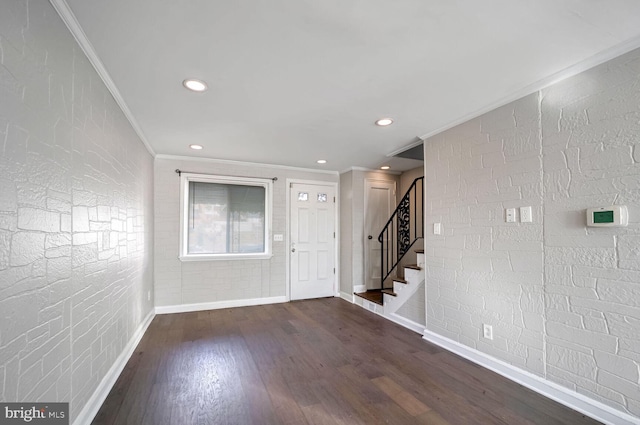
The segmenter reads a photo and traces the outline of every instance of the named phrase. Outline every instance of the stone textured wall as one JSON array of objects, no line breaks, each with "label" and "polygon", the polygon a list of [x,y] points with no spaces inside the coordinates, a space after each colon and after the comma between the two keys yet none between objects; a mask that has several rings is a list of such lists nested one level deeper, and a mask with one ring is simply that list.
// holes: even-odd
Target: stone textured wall
[{"label": "stone textured wall", "polygon": [[[543,322],[542,157],[538,126],[538,95],[534,94],[450,130],[425,143],[426,229],[425,249],[427,272],[427,323],[429,329],[539,375],[543,375]],[[534,223],[505,223],[504,208],[532,206]],[[493,325],[494,339],[490,341],[481,337],[482,324]],[[443,235],[432,235],[433,222],[442,222]]]},{"label": "stone textured wall", "polygon": [[71,420],[75,418],[153,306],[146,296],[152,289],[152,160],[96,73],[48,1],[11,0],[0,2],[0,135],[2,154],[0,161],[0,401],[71,401]]},{"label": "stone textured wall", "polygon": [[[430,138],[425,144],[427,212],[427,227],[436,222],[443,222],[443,235],[427,234],[427,325],[428,329],[588,396],[621,411],[640,417],[640,191],[640,51],[635,51]],[[623,203],[629,207],[631,224],[625,228],[586,228],[585,208]],[[505,207],[533,206],[533,223],[505,223]],[[483,323],[493,325],[494,340],[482,339]]]},{"label": "stone textured wall", "polygon": [[325,181],[332,183],[338,181],[338,175],[292,169],[185,159],[155,157],[155,180],[155,302],[157,306],[164,306],[234,300],[276,297],[286,295],[286,262],[289,251],[286,241],[280,242],[272,241],[273,258],[265,260],[235,260],[191,261],[183,262],[178,259],[179,249],[180,215],[179,177],[174,169],[213,174],[248,176],[268,178],[277,177],[273,190],[272,234],[287,235],[286,216],[287,178],[303,180]]},{"label": "stone textured wall", "polygon": [[[638,50],[542,91],[542,134],[544,161],[544,223],[547,378],[593,398],[640,417],[640,89],[640,51]],[[615,204],[628,205],[631,223],[625,228],[589,228],[585,226],[587,208]]]}]

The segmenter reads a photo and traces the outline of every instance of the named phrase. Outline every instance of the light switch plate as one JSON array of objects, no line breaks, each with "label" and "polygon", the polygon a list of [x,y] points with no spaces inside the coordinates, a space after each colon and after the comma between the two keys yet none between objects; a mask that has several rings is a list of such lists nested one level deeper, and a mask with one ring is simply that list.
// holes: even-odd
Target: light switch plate
[{"label": "light switch plate", "polygon": [[433,233],[436,235],[440,235],[442,231],[442,228],[441,223],[434,223],[433,226]]},{"label": "light switch plate", "polygon": [[281,234],[274,234],[273,236],[273,240],[276,241],[283,241],[284,239],[283,240],[283,235]]}]

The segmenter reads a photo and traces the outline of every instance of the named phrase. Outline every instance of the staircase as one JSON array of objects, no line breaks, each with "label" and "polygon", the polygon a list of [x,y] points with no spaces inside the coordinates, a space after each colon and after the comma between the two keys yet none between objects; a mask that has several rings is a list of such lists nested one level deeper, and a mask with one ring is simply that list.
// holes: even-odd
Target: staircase
[{"label": "staircase", "polygon": [[[416,256],[416,264],[403,264],[406,255],[411,252],[416,242],[424,238],[424,203],[423,199],[424,183],[424,176],[415,179],[382,230],[378,238],[381,245],[381,278],[379,290],[372,290],[362,293],[355,293],[355,303],[399,323],[408,320],[396,314],[399,308],[407,302],[425,280],[424,267],[425,257],[423,249],[414,249]],[[406,323],[400,323],[410,328]]]},{"label": "staircase", "polygon": [[420,288],[425,288],[421,285],[425,280],[424,266],[425,256],[423,250],[416,250],[417,258],[417,264],[404,266],[404,278],[392,277],[393,287],[359,294],[354,298],[354,302],[358,305],[370,311],[374,312],[395,322],[421,333],[424,329],[419,325],[396,313],[416,292]]}]

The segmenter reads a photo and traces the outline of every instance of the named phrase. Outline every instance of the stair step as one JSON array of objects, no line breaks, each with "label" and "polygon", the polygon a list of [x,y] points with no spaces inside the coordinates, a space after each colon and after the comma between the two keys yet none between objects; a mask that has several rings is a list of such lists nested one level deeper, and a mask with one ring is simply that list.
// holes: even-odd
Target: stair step
[{"label": "stair step", "polygon": [[424,254],[424,249],[416,249],[415,252],[419,254]]},{"label": "stair step", "polygon": [[358,293],[354,292],[354,296],[355,295],[364,299],[371,302],[381,305],[383,305],[383,296],[380,290],[369,290],[367,291],[362,293]]},{"label": "stair step", "polygon": [[407,284],[408,282],[404,279],[396,277],[395,278],[391,279],[395,282]]},{"label": "stair step", "polygon": [[422,270],[422,268],[415,264],[413,264],[404,266],[406,268],[416,270]]},{"label": "stair step", "polygon": [[383,294],[387,294],[395,297],[398,295],[390,289],[383,289],[382,292]]}]

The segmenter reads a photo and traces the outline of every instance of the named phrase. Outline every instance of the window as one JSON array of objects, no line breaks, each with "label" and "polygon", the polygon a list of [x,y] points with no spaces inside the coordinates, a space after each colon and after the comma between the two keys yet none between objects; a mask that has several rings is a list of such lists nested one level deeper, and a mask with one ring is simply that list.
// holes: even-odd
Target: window
[{"label": "window", "polygon": [[211,176],[183,173],[181,177],[181,242],[180,259],[187,260],[261,258],[270,258],[269,232],[270,220],[272,181],[265,179]]}]

